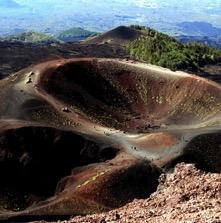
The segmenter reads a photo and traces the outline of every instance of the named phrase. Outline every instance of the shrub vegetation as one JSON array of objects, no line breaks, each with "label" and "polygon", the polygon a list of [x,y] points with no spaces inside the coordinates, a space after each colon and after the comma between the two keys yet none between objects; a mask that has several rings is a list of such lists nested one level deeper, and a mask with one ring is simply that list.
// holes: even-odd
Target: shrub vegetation
[{"label": "shrub vegetation", "polygon": [[199,70],[201,66],[208,64],[216,63],[221,60],[221,51],[217,49],[198,43],[188,43],[184,44],[178,41],[174,38],[150,28],[146,28],[146,27],[134,25],[130,27],[140,30],[144,31],[144,35],[138,39],[132,41],[125,46],[127,51],[131,57],[140,61],[157,65],[168,68],[174,70],[190,70],[195,71]]}]

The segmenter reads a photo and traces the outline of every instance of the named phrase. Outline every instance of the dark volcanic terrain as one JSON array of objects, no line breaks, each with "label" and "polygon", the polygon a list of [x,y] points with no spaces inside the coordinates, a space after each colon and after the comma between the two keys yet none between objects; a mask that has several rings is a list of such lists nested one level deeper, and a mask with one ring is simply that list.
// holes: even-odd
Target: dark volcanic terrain
[{"label": "dark volcanic terrain", "polygon": [[[130,60],[124,51],[122,44],[110,43],[104,42],[73,44],[31,44],[0,42],[1,52],[0,64],[2,79],[0,83],[0,193],[0,221],[6,220],[13,221],[26,221],[40,219],[59,219],[71,216],[93,214],[118,208],[136,199],[143,199],[148,197],[157,190],[159,177],[162,172],[171,168],[179,161],[193,162],[204,171],[221,172],[221,88],[219,84],[201,77],[178,71],[174,72],[167,69]],[[207,77],[220,82],[219,64],[205,66],[199,75]],[[109,56],[116,59],[107,59]]]},{"label": "dark volcanic terrain", "polygon": [[[130,27],[120,26],[110,31],[94,37],[86,39],[80,43],[57,43],[59,42],[51,43],[44,42],[40,43],[30,43],[20,42],[0,41],[0,77],[1,79],[8,76],[8,75],[18,71],[31,65],[49,60],[62,58],[85,57],[112,58],[130,58],[130,55],[126,51],[124,46],[129,42],[146,35],[145,31],[137,29]],[[221,67],[220,62],[216,64],[210,64],[206,65],[199,70],[194,73],[202,77],[210,79],[219,83],[221,82]]]},{"label": "dark volcanic terrain", "polygon": [[61,221],[61,223],[98,223],[96,222],[110,223],[114,222],[119,223],[126,223],[124,222],[135,223],[181,223],[221,223],[221,205],[220,201],[221,191],[221,178],[220,174],[210,173],[206,173],[196,168],[194,165],[181,163],[177,165],[172,173],[162,174],[160,178],[160,183],[156,192],[146,199],[136,199],[132,202],[118,209],[105,213],[83,216],[78,216],[73,218],[68,221]]},{"label": "dark volcanic terrain", "polygon": [[30,65],[49,60],[61,58],[84,57],[99,57],[124,58],[128,56],[124,51],[121,46],[117,45],[109,44],[87,44],[71,43],[61,44],[57,43],[53,44],[49,44],[45,43],[39,44],[15,42],[0,41],[0,78],[7,77],[8,75],[18,71],[29,66]]},{"label": "dark volcanic terrain", "polygon": [[48,216],[63,216],[85,214],[109,210],[123,205],[135,198],[145,198],[155,191],[158,184],[158,178],[162,167],[180,157],[186,157],[196,162],[204,169],[219,172],[221,171],[220,155],[221,89],[219,85],[204,79],[181,72],[174,72],[154,66],[124,60],[86,58],[82,59],[61,59],[49,61],[27,68],[1,81],[0,99],[1,103],[1,138],[0,169],[2,194],[0,219],[31,219],[37,216],[44,218]]}]

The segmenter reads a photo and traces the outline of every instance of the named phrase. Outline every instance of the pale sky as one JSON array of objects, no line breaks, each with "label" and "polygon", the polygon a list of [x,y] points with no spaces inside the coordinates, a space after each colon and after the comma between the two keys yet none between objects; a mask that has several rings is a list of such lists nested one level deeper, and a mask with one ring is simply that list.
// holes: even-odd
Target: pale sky
[{"label": "pale sky", "polygon": [[[75,26],[79,26],[93,30],[97,30],[104,31],[119,25],[138,24],[150,26],[162,30],[173,30],[177,23],[186,22],[207,22],[217,27],[221,27],[221,0],[0,0],[0,24],[1,28],[0,33],[12,32],[14,28],[23,29],[30,29],[43,31],[50,30],[47,32],[58,32],[62,29],[66,29]],[[6,8],[2,9],[2,2],[13,1],[21,5],[21,7],[15,8]]]}]

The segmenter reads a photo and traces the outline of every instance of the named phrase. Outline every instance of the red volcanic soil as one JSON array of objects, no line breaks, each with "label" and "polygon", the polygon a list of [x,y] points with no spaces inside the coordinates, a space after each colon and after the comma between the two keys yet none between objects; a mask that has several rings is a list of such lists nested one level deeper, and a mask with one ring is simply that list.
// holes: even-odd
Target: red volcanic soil
[{"label": "red volcanic soil", "polygon": [[127,222],[134,223],[140,223],[144,222],[153,223],[187,223],[185,222],[194,223],[221,223],[221,204],[220,200],[221,194],[221,174],[206,173],[194,167],[194,165],[182,163],[176,166],[175,170],[171,173],[161,175],[160,179],[160,183],[156,192],[151,195],[148,199],[135,200],[121,208],[106,213],[100,214],[90,215],[83,217],[78,216],[68,221],[61,221],[61,223],[79,223],[77,222],[92,223],[99,222],[106,223],[110,223],[114,222],[119,223],[123,223]]},{"label": "red volcanic soil", "polygon": [[80,59],[61,59],[49,61],[25,69],[5,79],[0,82],[0,184],[0,220],[20,221],[26,221],[34,219],[59,219],[67,216],[91,214],[118,208],[137,198],[143,199],[148,197],[157,189],[159,174],[181,160],[196,162],[198,166],[208,171],[221,172],[221,148],[221,86],[213,82],[182,72],[174,72],[159,67],[128,61],[112,59],[82,58]]},{"label": "red volcanic soil", "polygon": [[179,72],[175,73],[153,67],[134,65],[129,64],[115,60],[82,59],[82,60],[71,61],[64,64],[60,63],[58,68],[53,71],[48,71],[47,75],[43,76],[40,83],[46,93],[63,102],[69,107],[76,106],[82,111],[99,123],[109,127],[135,133],[140,132],[148,132],[148,129],[159,128],[165,126],[169,127],[196,125],[209,122],[216,117],[220,116],[220,86],[205,80]]}]

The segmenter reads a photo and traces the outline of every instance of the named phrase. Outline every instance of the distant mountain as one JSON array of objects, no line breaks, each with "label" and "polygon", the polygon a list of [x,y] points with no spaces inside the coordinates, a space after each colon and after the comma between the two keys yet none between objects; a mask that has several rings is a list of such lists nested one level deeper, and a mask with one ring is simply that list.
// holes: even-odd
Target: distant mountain
[{"label": "distant mountain", "polygon": [[178,36],[175,38],[183,43],[194,42],[196,42],[201,43],[209,46],[212,47],[216,48],[221,49],[221,35],[215,36],[189,36],[181,35],[183,36]]},{"label": "distant mountain", "polygon": [[[90,30],[101,32],[107,31],[114,27],[122,25],[137,24],[148,26],[172,35],[192,35],[197,36],[202,35],[207,37],[211,30],[216,32],[216,28],[221,26],[221,0],[186,0],[182,1],[168,0],[158,1],[160,0],[98,0],[94,1],[90,0],[0,0],[0,36],[14,34],[14,29],[33,30],[37,32],[43,32],[55,35],[72,27],[86,27]],[[204,27],[209,32],[200,31]],[[191,23],[186,21],[202,21]],[[200,30],[196,26],[201,26]],[[181,32],[186,30],[189,32]],[[12,10],[13,7],[16,11]]]},{"label": "distant mountain", "polygon": [[214,27],[212,24],[204,22],[181,22],[183,23],[178,23],[177,26],[179,27],[180,31],[188,35],[189,36],[212,36],[221,35],[221,28]]},{"label": "distant mountain", "polygon": [[45,34],[34,32],[26,32],[19,34],[15,35],[7,36],[9,37],[0,38],[0,41],[4,41],[19,42],[33,43],[50,42],[60,42],[56,38],[49,36]]},{"label": "distant mountain", "polygon": [[0,8],[18,8],[22,6],[16,2],[17,1],[11,0],[0,0]]},{"label": "distant mountain", "polygon": [[79,27],[75,27],[77,28],[72,28],[62,32],[57,36],[58,39],[65,42],[74,42],[83,40],[89,37],[91,37],[97,35],[97,33],[95,32],[89,31]]},{"label": "distant mountain", "polygon": [[140,27],[138,26],[129,26],[131,27],[123,26],[119,26],[119,27],[99,35],[92,38],[90,38],[83,42],[90,44],[102,44],[106,43],[119,44],[123,44],[136,39],[143,35],[143,30],[137,27]]}]

